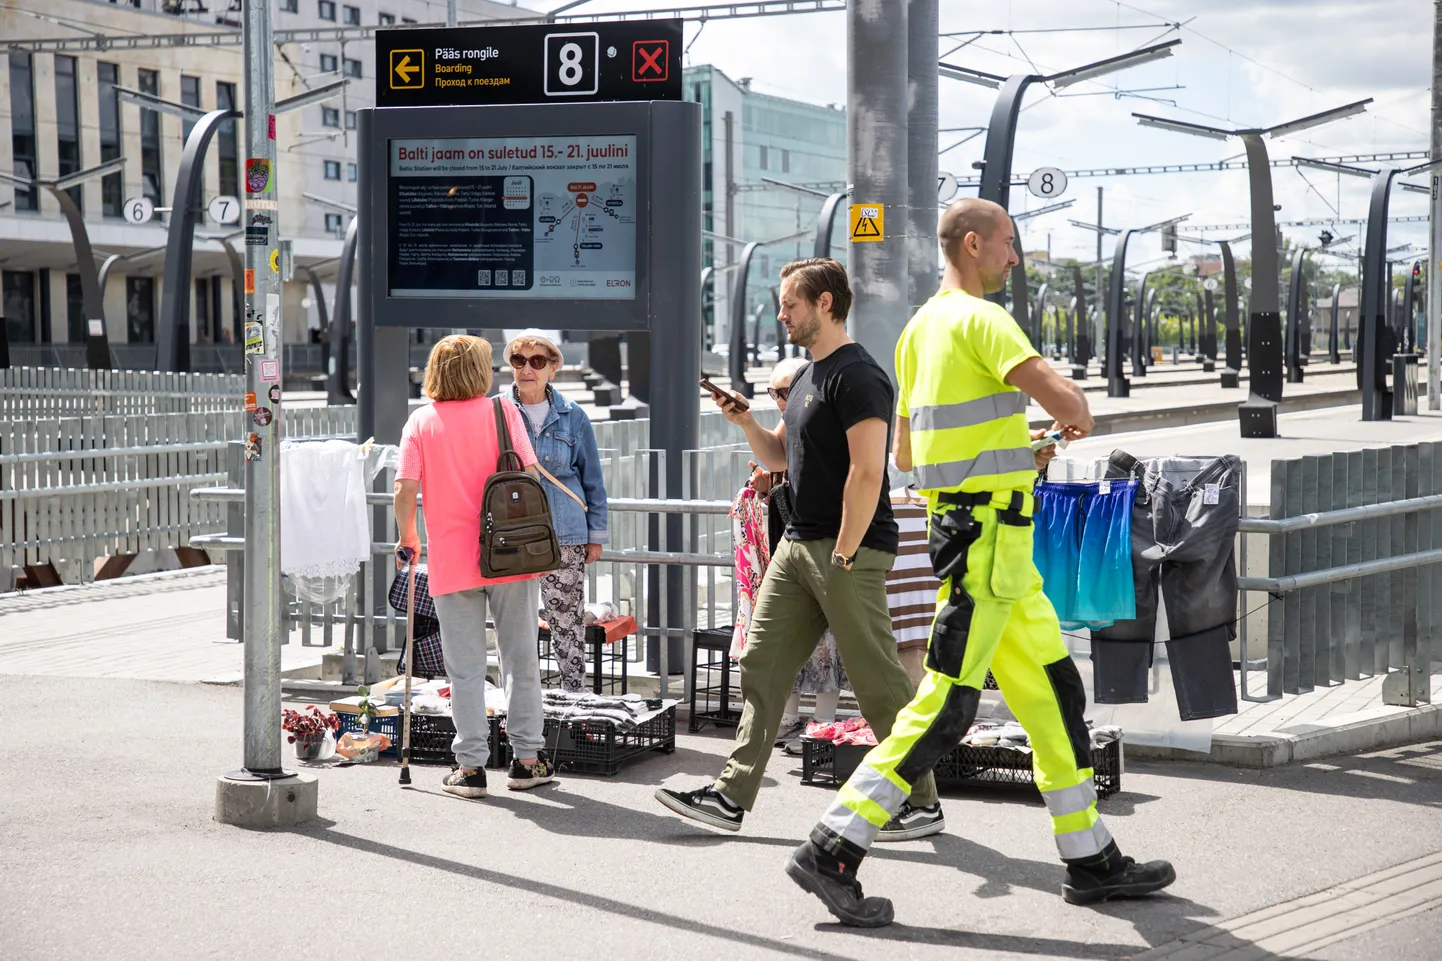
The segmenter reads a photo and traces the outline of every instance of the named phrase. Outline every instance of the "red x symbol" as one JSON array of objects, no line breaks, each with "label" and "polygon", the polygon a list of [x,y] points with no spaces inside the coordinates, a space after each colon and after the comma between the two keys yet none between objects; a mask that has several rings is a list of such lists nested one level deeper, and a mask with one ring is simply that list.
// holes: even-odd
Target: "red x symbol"
[{"label": "red x symbol", "polygon": [[649,82],[666,81],[669,76],[669,40],[655,40],[653,41],[636,41],[633,45],[633,82]]}]

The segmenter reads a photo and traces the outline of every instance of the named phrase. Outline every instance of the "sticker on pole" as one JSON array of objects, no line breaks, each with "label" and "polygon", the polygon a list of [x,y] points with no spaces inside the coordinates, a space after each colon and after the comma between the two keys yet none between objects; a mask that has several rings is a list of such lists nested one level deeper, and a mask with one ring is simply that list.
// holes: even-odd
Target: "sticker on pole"
[{"label": "sticker on pole", "polygon": [[264,353],[265,349],[264,331],[261,322],[251,321],[244,324],[244,351],[247,355]]},{"label": "sticker on pole", "polygon": [[248,194],[260,194],[269,190],[271,177],[271,161],[260,157],[246,160],[246,190]]},{"label": "sticker on pole", "polygon": [[255,294],[255,270],[248,268],[244,270],[244,294]]},{"label": "sticker on pole", "polygon": [[850,213],[850,242],[875,242],[884,240],[884,206],[877,204],[852,204],[849,209]]},{"label": "sticker on pole", "polygon": [[1049,199],[1057,197],[1064,193],[1068,184],[1068,179],[1064,171],[1055,167],[1043,167],[1035,170],[1029,177],[1027,184],[1029,192],[1038,198]]},{"label": "sticker on pole", "polygon": [[[264,358],[259,361],[259,380],[264,383],[277,384],[280,380],[280,361],[276,358]],[[272,403],[278,403],[279,397],[279,386],[270,388],[269,396]]]}]

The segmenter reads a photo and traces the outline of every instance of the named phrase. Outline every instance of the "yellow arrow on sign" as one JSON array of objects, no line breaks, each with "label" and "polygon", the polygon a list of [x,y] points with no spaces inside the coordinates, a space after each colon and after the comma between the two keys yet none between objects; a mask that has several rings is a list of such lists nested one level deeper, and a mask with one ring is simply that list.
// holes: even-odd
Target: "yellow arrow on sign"
[{"label": "yellow arrow on sign", "polygon": [[411,74],[419,72],[421,68],[410,63],[410,56],[407,54],[394,68],[397,74],[403,82],[409,84],[411,81]]}]

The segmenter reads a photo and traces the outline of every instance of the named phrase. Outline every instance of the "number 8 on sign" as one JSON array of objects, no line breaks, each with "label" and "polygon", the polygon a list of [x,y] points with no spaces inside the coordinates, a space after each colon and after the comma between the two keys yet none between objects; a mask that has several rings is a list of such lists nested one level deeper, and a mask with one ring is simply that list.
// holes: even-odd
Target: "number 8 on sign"
[{"label": "number 8 on sign", "polygon": [[1035,196],[1044,199],[1050,199],[1060,196],[1066,189],[1069,180],[1063,170],[1053,167],[1044,167],[1036,169],[1029,177],[1027,184],[1029,192]]},{"label": "number 8 on sign", "polygon": [[550,97],[560,97],[594,95],[598,92],[599,64],[599,34],[595,32],[571,32],[546,35],[544,47],[544,93]]}]

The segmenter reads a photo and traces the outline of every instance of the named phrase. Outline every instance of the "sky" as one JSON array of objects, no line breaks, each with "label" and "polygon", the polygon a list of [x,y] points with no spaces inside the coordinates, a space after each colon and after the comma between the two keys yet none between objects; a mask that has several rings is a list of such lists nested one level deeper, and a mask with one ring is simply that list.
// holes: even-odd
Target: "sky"
[{"label": "sky", "polygon": [[[971,36],[941,37],[939,51],[951,63],[996,74],[1048,73],[1179,37],[1173,57],[1054,92],[1037,85],[1025,100],[1015,148],[1014,173],[1052,165],[1066,170],[1125,165],[1210,162],[1241,155],[1242,142],[1208,140],[1137,125],[1133,111],[1222,127],[1265,127],[1369,97],[1376,99],[1366,114],[1266,143],[1272,158],[1322,157],[1428,148],[1433,11],[1431,0],[1083,0],[940,0],[941,33],[1000,30],[952,51]],[[756,90],[817,103],[845,102],[847,86],[846,14],[831,12],[686,24],[687,65],[712,63],[734,78],[751,77]],[[1089,261],[1095,258],[1095,233],[1068,225],[1068,219],[1095,222],[1098,186],[1104,188],[1103,219],[1109,226],[1139,226],[1190,213],[1185,225],[1249,222],[1247,173],[1236,172],[1071,179],[1062,200],[1076,199],[1073,208],[1024,221],[1025,249]],[[1318,170],[1273,169],[1278,220],[1366,217],[1369,181]],[[997,91],[944,78],[940,80],[940,128],[985,126]],[[965,177],[982,154],[984,134],[941,155],[940,168]],[[1389,231],[1389,247],[1409,242],[1425,257],[1426,224],[1393,224]],[[670,7],[652,0],[590,0],[586,13]],[[1393,215],[1426,214],[1426,194],[1393,190]],[[1162,255],[1154,233],[1132,240],[1129,263]],[[1012,188],[1013,214],[1049,203]],[[1320,227],[1284,229],[1295,242],[1316,245]],[[560,5],[555,0],[522,0],[522,5],[545,11]],[[1358,226],[1331,227],[1336,236],[1362,235]],[[968,135],[942,133],[942,149]],[[1090,28],[1075,32],[1026,32],[1060,28]],[[1244,231],[1205,235],[1225,239]],[[1207,248],[1183,246],[1183,255]]]}]

